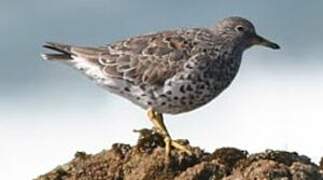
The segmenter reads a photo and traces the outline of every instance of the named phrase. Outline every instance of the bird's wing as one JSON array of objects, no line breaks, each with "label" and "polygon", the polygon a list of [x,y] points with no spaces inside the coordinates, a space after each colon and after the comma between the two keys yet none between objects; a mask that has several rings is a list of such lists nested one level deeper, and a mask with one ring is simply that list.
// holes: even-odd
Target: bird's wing
[{"label": "bird's wing", "polygon": [[204,46],[201,42],[204,42],[200,37],[203,30],[199,29],[191,29],[189,30],[179,30],[162,32],[153,34],[136,37],[107,46],[105,51],[100,56],[98,59],[103,68],[104,73],[108,76],[117,77],[130,81],[135,84],[140,84],[163,85],[165,81],[175,75],[177,72],[182,71],[185,63],[189,58],[201,52],[200,48]]},{"label": "bird's wing", "polygon": [[68,50],[72,57],[77,56],[100,66],[101,69],[107,78],[116,78],[125,80],[137,85],[142,84],[159,85],[163,85],[165,81],[173,76],[178,72],[183,70],[185,62],[191,57],[201,52],[201,48],[206,46],[202,44],[207,41],[200,39],[208,33],[203,29],[191,29],[187,30],[181,30],[167,31],[130,38],[126,40],[117,42],[103,47],[97,48],[71,47]]},{"label": "bird's wing", "polygon": [[119,77],[130,81],[136,84],[144,84],[161,85],[169,78],[182,69],[183,65],[190,55],[191,47],[189,47],[192,41],[187,35],[183,34],[179,31],[169,31],[160,33],[136,37],[111,45],[106,48],[109,50],[101,55],[100,62],[104,67],[103,71],[109,76],[110,75]]}]

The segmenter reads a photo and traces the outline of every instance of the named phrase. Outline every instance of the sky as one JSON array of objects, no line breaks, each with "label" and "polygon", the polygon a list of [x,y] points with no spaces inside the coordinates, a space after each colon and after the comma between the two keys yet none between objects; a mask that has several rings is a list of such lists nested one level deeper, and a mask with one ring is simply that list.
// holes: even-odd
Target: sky
[{"label": "sky", "polygon": [[240,72],[230,87],[208,105],[194,111],[174,116],[166,115],[166,123],[173,138],[188,138],[192,145],[201,147],[208,151],[212,151],[217,148],[229,146],[247,150],[251,153],[271,149],[294,151],[307,155],[317,162],[323,154],[323,143],[322,139],[323,115],[322,109],[323,103],[322,39],[323,29],[322,12],[323,1],[277,0],[268,1],[250,0],[243,1],[213,0],[196,1],[192,0],[180,1],[166,0],[161,1],[141,0],[58,0],[54,1],[42,0],[16,1],[2,0],[0,4],[0,55],[0,179],[32,179],[72,159],[75,151],[85,151],[89,153],[96,153],[116,142],[135,144],[137,136],[132,130],[151,127],[145,111],[127,101],[100,88],[76,71],[62,64],[42,61],[39,56],[42,51],[41,45],[47,41],[64,42],[83,45],[102,45],[143,33],[159,31],[183,27],[204,27],[211,26],[224,17],[235,15],[247,18],[255,24],[258,33],[280,45],[282,49],[278,51],[257,47],[248,50],[244,55]]}]

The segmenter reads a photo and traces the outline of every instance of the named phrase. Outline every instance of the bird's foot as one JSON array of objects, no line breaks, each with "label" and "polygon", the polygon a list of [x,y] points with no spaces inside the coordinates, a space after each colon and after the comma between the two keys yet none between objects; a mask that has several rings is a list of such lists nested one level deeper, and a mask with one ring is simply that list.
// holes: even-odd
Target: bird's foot
[{"label": "bird's foot", "polygon": [[169,157],[171,152],[171,149],[174,148],[174,149],[180,151],[178,152],[183,152],[190,156],[193,154],[191,150],[185,145],[182,144],[175,140],[173,140],[168,136],[169,137],[165,137],[164,140],[165,144],[165,148],[166,156]]},{"label": "bird's foot", "polygon": [[194,154],[189,150],[187,146],[182,144],[175,140],[172,140],[170,135],[167,130],[166,126],[165,126],[162,114],[157,112],[152,109],[149,109],[148,111],[148,115],[149,119],[153,122],[154,126],[154,130],[164,138],[165,147],[166,155],[167,159],[170,155],[171,149],[173,148],[179,151],[179,152],[183,152],[189,155],[190,155]]}]

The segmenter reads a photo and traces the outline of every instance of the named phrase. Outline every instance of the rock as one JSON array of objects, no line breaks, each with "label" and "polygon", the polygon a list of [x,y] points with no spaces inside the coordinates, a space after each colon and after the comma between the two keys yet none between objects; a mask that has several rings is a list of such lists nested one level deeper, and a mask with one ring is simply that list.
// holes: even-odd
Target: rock
[{"label": "rock", "polygon": [[[44,175],[39,176],[36,180],[103,180],[107,179],[120,180],[149,180],[153,179],[162,180],[167,180],[171,179],[180,180],[215,180],[222,179],[226,180],[253,179],[257,180],[268,179],[287,180],[291,179],[296,180],[323,180],[322,161],[319,166],[313,163],[305,156],[301,156],[294,152],[276,151],[268,150],[264,152],[250,155],[245,151],[233,148],[221,148],[216,150],[212,153],[208,153],[197,147],[191,147],[193,154],[191,157],[183,153],[172,151],[170,157],[166,159],[163,138],[152,130],[146,129],[138,131],[140,135],[136,146],[132,146],[125,144],[114,144],[110,150],[104,150],[98,154],[92,155],[81,152],[76,153],[74,159],[67,163],[58,167]],[[182,142],[189,146],[187,141]]]}]

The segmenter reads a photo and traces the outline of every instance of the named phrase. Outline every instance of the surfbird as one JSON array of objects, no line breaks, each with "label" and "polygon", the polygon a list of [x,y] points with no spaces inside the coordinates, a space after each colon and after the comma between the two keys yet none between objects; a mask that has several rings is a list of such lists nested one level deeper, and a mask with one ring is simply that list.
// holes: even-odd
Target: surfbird
[{"label": "surfbird", "polygon": [[243,52],[254,45],[260,45],[275,49],[280,49],[278,45],[258,35],[253,24],[247,19],[240,17],[229,17],[220,21],[214,26],[206,28],[185,28],[165,31],[137,36],[98,47],[91,47],[75,46],[58,43],[48,42],[43,47],[56,51],[55,53],[42,54],[42,59],[63,62],[75,68],[93,80],[100,86],[109,91],[125,98],[148,111],[148,116],[157,131],[164,137],[166,153],[168,157],[171,148],[191,154],[190,149],[177,141],[172,139],[165,126],[162,114],[178,114],[194,110],[206,104],[216,97],[231,84],[239,69]]}]

